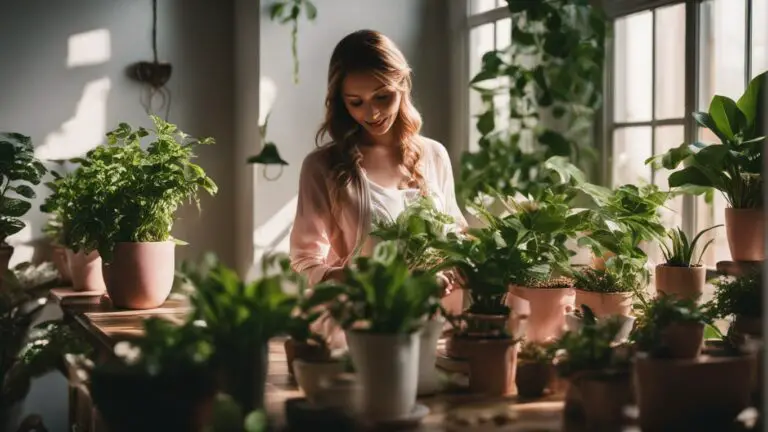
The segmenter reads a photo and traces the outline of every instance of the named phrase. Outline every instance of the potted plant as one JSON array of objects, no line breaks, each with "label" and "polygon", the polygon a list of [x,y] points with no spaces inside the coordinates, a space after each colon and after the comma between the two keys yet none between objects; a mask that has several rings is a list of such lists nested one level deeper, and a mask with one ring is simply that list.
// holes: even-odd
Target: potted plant
[{"label": "potted plant", "polygon": [[68,284],[72,282],[71,274],[68,261],[66,248],[62,242],[63,238],[62,223],[59,215],[52,214],[46,222],[42,229],[43,234],[51,241],[51,259],[60,275],[61,282]]},{"label": "potted plant", "polygon": [[0,133],[0,271],[4,271],[9,268],[9,264],[14,248],[7,243],[8,237],[22,230],[26,224],[20,219],[31,209],[30,199],[35,198],[36,194],[32,187],[39,184],[47,170],[40,161],[34,157],[34,148],[29,137],[16,133]]},{"label": "potted plant", "polygon": [[587,306],[584,311],[583,326],[577,331],[568,331],[556,342],[554,348],[556,352],[554,360],[555,367],[559,376],[568,380],[565,411],[571,415],[583,416],[588,430],[614,430],[622,424],[624,408],[632,403],[629,351],[623,342],[616,342],[616,336],[621,330],[624,324],[619,317],[614,316],[598,319]]},{"label": "potted plant", "polygon": [[586,305],[594,312],[597,317],[603,317],[609,315],[629,315],[632,307],[632,299],[636,291],[642,290],[647,285],[648,273],[645,267],[645,261],[641,258],[625,258],[621,256],[613,256],[607,260],[605,270],[600,270],[588,267],[574,273],[574,285],[576,293],[576,306]]},{"label": "potted plant", "polygon": [[668,180],[670,187],[679,188],[684,191],[697,194],[706,193],[710,201],[712,189],[720,191],[727,201],[729,207],[725,209],[725,224],[731,256],[734,261],[761,261],[765,259],[764,235],[765,215],[763,204],[762,160],[765,143],[765,130],[763,110],[766,72],[753,78],[743,95],[736,101],[721,95],[715,95],[712,100],[708,112],[694,112],[693,117],[700,126],[707,129],[720,140],[720,144],[706,144],[700,143],[684,144],[661,155],[650,158],[646,162],[674,171],[682,164],[683,168],[671,173]]},{"label": "potted plant", "polygon": [[281,255],[271,255],[262,261],[262,277],[250,282],[245,282],[232,270],[220,264],[210,270],[204,278],[196,284],[196,290],[191,298],[193,306],[193,320],[201,320],[206,323],[206,330],[215,349],[211,361],[217,375],[219,389],[232,396],[246,412],[263,408],[264,402],[264,391],[268,362],[268,342],[271,338],[288,330],[291,314],[298,302],[298,296],[284,290],[284,286],[301,281],[301,277],[290,270],[288,259]]},{"label": "potted plant", "polygon": [[762,338],[762,299],[763,281],[761,272],[754,272],[746,275],[734,278],[723,278],[715,282],[715,291],[712,299],[708,305],[715,317],[720,318],[734,317],[729,332],[738,341],[747,335],[756,338]]},{"label": "potted plant", "polygon": [[433,274],[417,270],[411,273],[397,243],[387,241],[377,244],[372,257],[357,257],[352,267],[346,267],[344,283],[328,282],[317,285],[308,300],[308,308],[323,307],[328,309],[332,317],[345,329],[350,354],[362,386],[361,414],[374,422],[396,420],[410,417],[416,408],[419,366],[420,330],[439,302],[439,287]]},{"label": "potted plant", "polygon": [[554,349],[555,345],[531,341],[524,341],[518,354],[516,378],[517,396],[525,398],[537,398],[542,396],[547,388],[551,385],[554,373],[554,368],[553,361],[555,352]]},{"label": "potted plant", "polygon": [[680,298],[662,293],[659,297],[649,300],[640,295],[640,301],[635,305],[635,309],[639,311],[639,316],[636,320],[631,336],[637,350],[644,352],[650,352],[656,358],[694,359],[699,356],[704,345],[705,326],[712,325],[713,321],[708,311],[699,307],[693,298]]},{"label": "potted plant", "polygon": [[662,294],[654,300],[642,300],[638,307],[642,311],[632,335],[637,353],[634,363],[634,379],[637,403],[640,409],[640,425],[645,430],[727,430],[739,413],[748,406],[757,365],[755,355],[739,352],[727,346],[706,346],[706,356],[700,356],[704,342],[704,328],[711,323],[711,311],[698,307],[694,299],[679,298]]},{"label": "potted plant", "polygon": [[312,331],[311,324],[321,317],[322,313],[316,312],[309,314],[302,311],[293,315],[290,321],[287,332],[289,337],[285,342],[284,346],[285,350],[287,363],[290,377],[294,377],[294,361],[299,359],[305,362],[325,362],[330,360],[331,356],[331,352],[325,339],[320,335]]},{"label": "potted plant", "polygon": [[[188,200],[198,203],[198,193],[200,189],[214,195],[218,188],[199,166],[191,162],[195,146],[213,144],[213,139],[194,140],[157,116],[151,116],[155,127],[152,131],[141,127],[135,130],[125,123],[107,134],[108,143],[90,151],[73,175],[78,190],[68,232],[70,244],[76,252],[82,250],[87,253],[97,249],[102,259],[108,294],[114,306],[119,308],[142,309],[156,308],[165,302],[173,286],[175,265],[174,248],[176,243],[184,243],[171,237],[174,215],[179,205]],[[151,134],[154,138],[144,150],[141,140]]]},{"label": "potted plant", "polygon": [[83,372],[77,375],[82,377],[78,385],[85,387],[106,426],[113,432],[132,431],[167,431],[171,430],[203,432],[211,421],[216,385],[210,362],[215,348],[207,336],[205,328],[190,320],[181,326],[153,316],[144,322],[144,334],[135,340],[118,342],[114,348],[114,358],[99,364],[69,355],[70,360]]},{"label": "potted plant", "polygon": [[700,251],[696,251],[697,244],[703,233],[723,225],[717,225],[701,231],[689,242],[688,238],[684,232],[679,228],[670,231],[666,234],[671,242],[671,247],[661,242],[661,247],[665,262],[656,266],[655,271],[655,286],[657,291],[661,293],[678,295],[684,298],[698,299],[702,294],[706,280],[706,270],[701,264],[702,257],[714,239],[709,240]]}]

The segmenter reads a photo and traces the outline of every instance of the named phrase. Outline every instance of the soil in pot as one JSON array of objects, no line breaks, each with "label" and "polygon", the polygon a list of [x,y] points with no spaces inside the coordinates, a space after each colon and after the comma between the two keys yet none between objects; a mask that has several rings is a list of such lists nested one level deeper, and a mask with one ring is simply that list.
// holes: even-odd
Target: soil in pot
[{"label": "soil in pot", "polygon": [[702,350],[704,343],[704,332],[705,324],[697,322],[675,322],[665,327],[661,333],[661,341],[663,346],[664,352],[668,357],[678,359],[693,359],[699,356]]},{"label": "soil in pot", "polygon": [[73,289],[76,291],[84,291],[103,292],[106,288],[102,270],[102,260],[97,250],[86,254],[82,250],[76,253],[71,250],[67,249],[66,254],[72,280]]},{"label": "soil in pot", "polygon": [[286,355],[286,360],[289,372],[289,376],[294,377],[294,371],[293,366],[294,360],[299,359],[310,362],[324,362],[330,360],[330,351],[327,347],[314,343],[296,341],[289,337],[284,343],[284,347]]},{"label": "soil in pot", "polygon": [[517,366],[517,357],[518,345],[517,340],[510,338],[480,338],[464,336],[454,336],[453,344],[465,357],[469,364],[469,383],[471,392],[493,396],[502,396],[514,394]]},{"label": "soil in pot", "polygon": [[526,325],[526,339],[535,342],[543,342],[560,336],[563,332],[565,325],[565,315],[574,309],[574,290],[570,288],[534,288],[515,286],[512,293],[529,302],[529,312]]},{"label": "soil in pot", "polygon": [[518,360],[516,375],[515,379],[517,390],[517,396],[524,398],[538,398],[544,395],[545,391],[551,386],[554,373],[552,364],[537,362],[529,362]]},{"label": "soil in pot", "polygon": [[412,413],[416,403],[419,366],[420,332],[409,334],[376,334],[359,331],[346,331],[346,337],[350,354],[362,388],[360,409],[363,416],[370,421],[383,421],[404,418]]},{"label": "soil in pot", "polygon": [[756,355],[718,354],[708,350],[708,354],[692,360],[684,359],[654,359],[642,354],[636,357],[634,367],[634,381],[637,402],[640,412],[640,426],[644,432],[669,431],[729,430],[736,416],[750,405],[752,381],[756,366]]},{"label": "soil in pot", "polygon": [[160,307],[167,299],[173,286],[175,267],[175,244],[169,241],[157,242],[117,243],[114,249],[112,262],[105,265],[107,280],[107,291],[115,308],[142,310]]},{"label": "soil in pot", "polygon": [[626,316],[630,314],[632,305],[632,292],[627,292],[607,293],[586,291],[575,288],[575,304],[576,308],[580,308],[582,304],[586,304],[595,314],[599,318],[612,315],[621,315]]},{"label": "soil in pot", "polygon": [[766,222],[765,217],[765,213],[763,209],[743,209],[725,208],[725,216],[726,234],[731,255],[733,261],[761,261],[765,260],[765,238],[764,227]]},{"label": "soil in pot", "polygon": [[702,265],[687,267],[669,266],[665,264],[656,265],[655,272],[655,286],[657,291],[680,298],[696,300],[701,296],[706,282],[706,270]]}]

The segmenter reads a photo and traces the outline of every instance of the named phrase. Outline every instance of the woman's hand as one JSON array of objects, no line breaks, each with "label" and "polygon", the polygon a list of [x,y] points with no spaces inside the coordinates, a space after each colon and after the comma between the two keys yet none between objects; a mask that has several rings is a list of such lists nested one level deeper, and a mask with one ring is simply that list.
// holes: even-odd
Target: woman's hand
[{"label": "woman's hand", "polygon": [[443,296],[447,296],[451,294],[454,290],[463,286],[463,282],[460,276],[460,272],[453,270],[447,270],[449,271],[438,272],[436,276],[439,284],[443,291]]},{"label": "woman's hand", "polygon": [[345,282],[346,276],[345,277],[344,267],[335,267],[328,270],[324,276],[323,281],[333,281],[341,283]]}]

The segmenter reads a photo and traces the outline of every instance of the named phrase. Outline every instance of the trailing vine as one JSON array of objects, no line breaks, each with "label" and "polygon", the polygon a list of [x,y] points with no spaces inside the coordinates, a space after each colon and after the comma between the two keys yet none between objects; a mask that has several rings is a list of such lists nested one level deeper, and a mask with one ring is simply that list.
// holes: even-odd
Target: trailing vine
[{"label": "trailing vine", "polygon": [[[510,196],[518,192],[536,197],[554,183],[547,170],[539,169],[551,156],[563,156],[590,172],[597,155],[593,145],[595,116],[602,104],[603,74],[607,21],[602,11],[591,6],[587,0],[506,0],[511,16],[511,46],[483,54],[481,70],[471,79],[470,86],[481,95],[483,109],[477,116],[476,128],[481,134],[478,152],[464,152],[461,162],[461,173],[457,188],[458,195],[465,200],[472,200],[479,193],[499,192]],[[496,120],[502,112],[498,106],[498,97],[509,94],[509,127],[499,127]]]},{"label": "trailing vine", "polygon": [[302,9],[304,11],[308,21],[315,21],[317,14],[317,7],[309,0],[278,0],[270,5],[270,17],[272,21],[279,21],[280,24],[291,24],[291,35],[292,41],[291,45],[294,67],[293,75],[295,84],[299,83],[299,65],[297,45],[298,35],[298,24]]}]

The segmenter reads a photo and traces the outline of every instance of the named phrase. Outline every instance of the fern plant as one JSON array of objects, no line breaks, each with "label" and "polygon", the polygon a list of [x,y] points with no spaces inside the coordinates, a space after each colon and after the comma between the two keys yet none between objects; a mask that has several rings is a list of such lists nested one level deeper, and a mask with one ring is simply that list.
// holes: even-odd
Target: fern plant
[{"label": "fern plant", "polygon": [[633,305],[633,309],[639,313],[629,340],[635,343],[638,349],[656,354],[663,350],[662,341],[662,331],[671,324],[678,323],[699,323],[712,326],[713,322],[712,313],[706,305],[699,307],[695,300],[668,295],[661,293],[661,295],[651,300],[646,299],[644,295],[638,296],[639,302]]},{"label": "fern plant", "polygon": [[758,272],[757,272],[731,279],[722,279],[715,282],[715,291],[712,300],[708,303],[707,307],[713,311],[713,315],[719,318],[724,318],[733,315],[742,316],[752,318],[758,318],[762,316],[762,306],[763,282],[762,275]]},{"label": "fern plant", "polygon": [[6,238],[24,229],[25,224],[20,218],[26,214],[31,208],[31,199],[35,198],[36,194],[32,187],[39,184],[43,176],[47,171],[44,165],[36,159],[30,137],[17,133],[0,133],[0,246],[6,245]]},{"label": "fern plant", "polygon": [[715,241],[711,238],[703,247],[696,258],[696,247],[702,235],[709,231],[723,225],[716,225],[701,231],[689,242],[688,237],[682,229],[678,228],[668,231],[667,236],[671,242],[671,247],[662,242],[660,244],[666,265],[678,267],[691,267],[700,266],[701,261],[707,249]]}]

